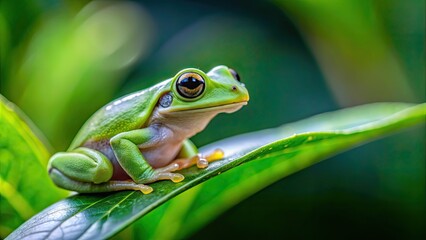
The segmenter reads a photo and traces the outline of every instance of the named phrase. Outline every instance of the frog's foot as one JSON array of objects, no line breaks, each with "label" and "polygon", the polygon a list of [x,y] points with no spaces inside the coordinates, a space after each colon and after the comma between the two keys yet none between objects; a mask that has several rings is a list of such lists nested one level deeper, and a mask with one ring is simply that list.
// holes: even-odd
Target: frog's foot
[{"label": "frog's foot", "polygon": [[192,157],[188,158],[184,158],[178,159],[172,162],[169,166],[173,164],[178,164],[179,166],[178,170],[179,169],[184,169],[189,167],[193,165],[197,165],[198,168],[204,168],[208,167],[209,163],[218,160],[223,159],[224,155],[224,152],[220,149],[215,149],[213,152],[207,155],[203,156],[202,154],[198,154]]},{"label": "frog's foot", "polygon": [[155,169],[153,174],[151,178],[150,177],[149,182],[155,182],[159,180],[170,180],[176,183],[180,182],[184,180],[184,176],[182,174],[178,173],[172,173],[175,171],[179,169],[179,165],[176,163],[172,163],[164,167]]},{"label": "frog's foot", "polygon": [[114,189],[114,191],[121,190],[136,190],[140,191],[144,194],[148,194],[152,192],[153,190],[153,188],[147,185],[141,184],[136,183],[132,181],[111,181],[109,182],[104,184],[104,185],[108,185],[108,187]]}]

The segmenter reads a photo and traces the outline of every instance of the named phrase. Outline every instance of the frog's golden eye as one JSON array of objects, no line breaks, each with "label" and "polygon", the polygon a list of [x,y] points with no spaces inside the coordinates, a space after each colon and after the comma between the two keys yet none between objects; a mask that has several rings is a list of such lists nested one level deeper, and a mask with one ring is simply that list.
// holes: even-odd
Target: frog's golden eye
[{"label": "frog's golden eye", "polygon": [[176,83],[176,88],[178,92],[182,97],[187,98],[195,98],[199,96],[203,93],[205,86],[205,82],[202,76],[196,73],[185,73],[180,76],[179,77]]},{"label": "frog's golden eye", "polygon": [[240,77],[237,72],[233,69],[229,68],[230,73],[231,73],[235,80],[239,81],[240,82],[241,82]]}]

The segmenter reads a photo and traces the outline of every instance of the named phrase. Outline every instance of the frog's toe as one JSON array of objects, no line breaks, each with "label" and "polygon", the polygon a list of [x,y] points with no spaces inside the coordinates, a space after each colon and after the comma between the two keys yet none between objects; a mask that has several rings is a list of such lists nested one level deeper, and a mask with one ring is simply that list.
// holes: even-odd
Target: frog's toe
[{"label": "frog's toe", "polygon": [[219,149],[215,149],[213,152],[204,156],[200,154],[197,155],[198,158],[197,159],[196,164],[198,168],[207,168],[210,162],[216,161],[224,158],[224,154],[223,150]]},{"label": "frog's toe", "polygon": [[155,172],[153,176],[150,180],[150,182],[154,182],[160,180],[170,180],[176,183],[184,180],[184,176],[183,175],[178,173],[164,172]]},{"label": "frog's toe", "polygon": [[136,185],[138,186],[138,189],[134,189],[137,190],[141,191],[144,194],[150,194],[153,190],[153,188],[147,185],[141,184]]},{"label": "frog's toe", "polygon": [[135,183],[130,181],[111,181],[110,184],[115,185],[122,186],[122,190],[131,190],[140,191],[144,194],[149,194],[154,191],[152,187],[148,185]]},{"label": "frog's toe", "polygon": [[166,166],[162,168],[155,169],[155,171],[152,177],[151,181],[154,182],[160,180],[170,180],[176,183],[181,181],[184,180],[184,176],[182,174],[178,173],[173,173],[173,171],[175,171],[179,169],[180,168],[179,164],[175,163],[173,163],[171,164]]},{"label": "frog's toe", "polygon": [[181,158],[176,160],[171,164],[177,164],[179,168],[177,169],[184,169],[189,167],[195,164],[199,161],[200,155],[198,154],[190,158]]},{"label": "frog's toe", "polygon": [[219,149],[216,149],[211,153],[206,156],[205,155],[205,159],[209,162],[211,162],[223,159],[225,154],[224,155],[224,151],[218,148]]},{"label": "frog's toe", "polygon": [[209,164],[208,160],[205,158],[199,157],[197,163],[196,163],[198,168],[207,168]]},{"label": "frog's toe", "polygon": [[166,172],[173,172],[180,169],[180,167],[178,163],[174,162],[166,166],[161,168],[157,168],[155,171],[159,173]]},{"label": "frog's toe", "polygon": [[182,174],[176,173],[170,173],[164,172],[166,173],[159,173],[158,177],[159,177],[160,180],[164,180],[169,179],[174,182],[176,183],[180,182],[184,180],[184,176]]},{"label": "frog's toe", "polygon": [[149,194],[153,192],[153,188],[150,186],[144,184],[136,183],[132,181],[127,181],[113,180],[106,183],[100,184],[92,184],[91,188],[94,190],[103,188],[108,191],[130,190],[140,191],[144,194]]}]

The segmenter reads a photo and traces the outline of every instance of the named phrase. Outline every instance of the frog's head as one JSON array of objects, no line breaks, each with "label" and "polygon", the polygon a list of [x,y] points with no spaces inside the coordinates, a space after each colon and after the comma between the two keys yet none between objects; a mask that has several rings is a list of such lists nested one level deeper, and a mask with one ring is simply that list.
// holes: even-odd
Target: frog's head
[{"label": "frog's head", "polygon": [[219,66],[206,73],[198,69],[192,68],[185,69],[176,74],[171,80],[170,91],[161,97],[159,101],[160,109],[161,113],[170,113],[187,111],[204,112],[214,111],[221,112],[233,112],[239,109],[248,102],[249,98],[248,92],[236,71],[225,66]]}]

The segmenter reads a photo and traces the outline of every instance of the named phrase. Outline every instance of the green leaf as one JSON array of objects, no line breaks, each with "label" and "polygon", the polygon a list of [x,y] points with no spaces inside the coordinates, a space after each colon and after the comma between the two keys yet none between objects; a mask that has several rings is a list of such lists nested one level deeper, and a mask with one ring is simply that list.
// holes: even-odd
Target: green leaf
[{"label": "green leaf", "polygon": [[[187,177],[183,182],[175,184],[168,181],[157,182],[151,185],[155,190],[152,194],[144,195],[140,192],[128,191],[97,195],[83,194],[72,196],[49,207],[22,225],[8,237],[8,239],[35,238],[62,238],[66,239],[85,238],[105,238],[110,237],[149,212],[167,201],[168,203],[140,221],[143,229],[136,227],[138,232],[133,233],[139,238],[167,239],[173,237],[184,237],[223,211],[249,195],[283,177],[307,167],[330,156],[406,127],[425,121],[426,111],[426,104],[415,105],[398,103],[382,103],[362,106],[319,115],[311,118],[277,128],[243,135],[224,140],[205,147],[202,151],[209,151],[214,147],[222,147],[228,155],[225,159],[210,164],[209,168],[202,170],[191,168],[181,172]],[[171,200],[175,196],[196,185],[198,186]],[[201,185],[199,184],[213,177],[215,177]]]},{"label": "green leaf", "polygon": [[1,207],[0,216],[0,237],[4,238],[21,224],[35,214],[51,204],[66,196],[66,192],[55,187],[48,177],[46,169],[47,165],[47,161],[50,155],[45,146],[33,132],[24,120],[25,118],[16,108],[0,94],[0,167],[0,203]]}]

